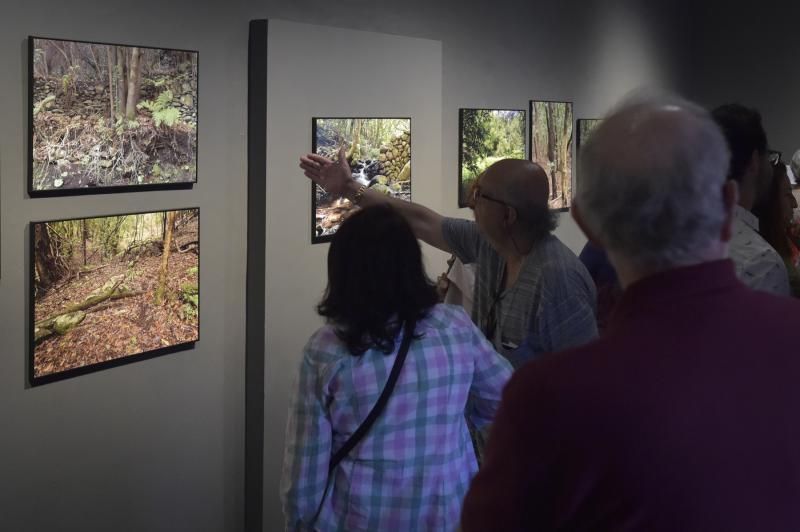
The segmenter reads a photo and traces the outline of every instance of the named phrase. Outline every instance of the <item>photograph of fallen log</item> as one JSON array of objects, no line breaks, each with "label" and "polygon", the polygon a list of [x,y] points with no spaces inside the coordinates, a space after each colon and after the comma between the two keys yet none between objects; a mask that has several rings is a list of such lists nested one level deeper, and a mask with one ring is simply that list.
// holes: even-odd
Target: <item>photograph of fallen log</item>
[{"label": "photograph of fallen log", "polygon": [[50,39],[31,37],[29,41],[31,160],[29,191],[32,195],[45,196],[79,194],[137,189],[187,188],[197,180],[198,68],[198,52],[191,51]]},{"label": "photograph of fallen log", "polygon": [[199,338],[199,209],[181,210],[31,223],[31,354],[31,382],[37,384],[188,347]]}]

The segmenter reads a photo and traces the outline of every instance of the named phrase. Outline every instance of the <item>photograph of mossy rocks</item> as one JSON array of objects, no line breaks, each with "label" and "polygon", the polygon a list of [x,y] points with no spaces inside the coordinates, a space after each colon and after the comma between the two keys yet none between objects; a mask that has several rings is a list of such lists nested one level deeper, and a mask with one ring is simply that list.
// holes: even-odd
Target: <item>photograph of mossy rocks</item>
[{"label": "photograph of mossy rocks", "polygon": [[458,203],[459,207],[468,207],[470,191],[480,174],[495,162],[506,158],[525,159],[526,112],[521,110],[473,109],[459,109],[459,188]]},{"label": "photograph of mossy rocks", "polygon": [[37,38],[31,37],[29,42],[32,92],[31,110],[31,165],[29,191],[35,196],[89,193],[119,189],[176,188],[189,186],[197,180],[198,52]]},{"label": "photograph of mossy rocks", "polygon": [[[411,202],[411,135],[409,118],[313,118],[313,152],[335,160],[341,148],[345,147],[347,161],[351,168],[353,178],[360,184],[386,195]],[[357,209],[349,199],[332,197],[320,186],[313,184],[312,203],[313,222],[312,227],[312,244],[330,240],[344,220]]]},{"label": "photograph of mossy rocks", "polygon": [[199,209],[185,209],[171,211],[32,223],[31,271],[32,363],[31,381],[37,384],[118,363],[136,360],[139,355],[167,352],[177,347],[190,345],[199,339]]}]

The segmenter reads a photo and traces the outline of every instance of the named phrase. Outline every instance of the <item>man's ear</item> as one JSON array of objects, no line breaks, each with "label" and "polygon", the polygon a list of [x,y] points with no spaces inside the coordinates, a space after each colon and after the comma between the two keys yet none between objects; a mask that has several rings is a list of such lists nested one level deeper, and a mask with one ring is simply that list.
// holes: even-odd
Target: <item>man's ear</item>
[{"label": "man's ear", "polygon": [[720,238],[721,242],[728,242],[732,239],[733,231],[733,223],[735,208],[739,200],[739,190],[738,183],[733,180],[729,180],[723,185],[722,192],[723,205],[725,212],[725,216],[721,231]]},{"label": "man's ear", "polygon": [[507,225],[510,226],[514,224],[518,219],[518,214],[516,208],[510,206],[506,206],[505,209],[504,219]]},{"label": "man's ear", "polygon": [[576,223],[592,245],[602,249],[603,246],[594,233],[588,226],[585,221],[579,207],[576,202],[573,201],[570,212]]}]

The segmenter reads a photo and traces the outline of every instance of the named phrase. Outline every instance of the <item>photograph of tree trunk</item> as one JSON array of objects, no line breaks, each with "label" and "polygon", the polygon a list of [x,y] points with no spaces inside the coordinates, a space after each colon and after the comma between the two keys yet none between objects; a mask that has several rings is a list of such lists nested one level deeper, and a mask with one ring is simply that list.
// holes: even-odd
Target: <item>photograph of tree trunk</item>
[{"label": "photograph of tree trunk", "polygon": [[199,209],[184,210],[32,223],[31,302],[32,380],[34,384],[98,369],[136,355],[166,352],[177,346],[197,341],[199,332]]},{"label": "photograph of tree trunk", "polygon": [[[314,118],[312,125],[313,134],[312,145],[313,152],[335,160],[341,147],[345,147],[347,160],[351,168],[353,178],[361,184],[387,195],[407,201],[411,201],[411,138],[409,118]],[[312,243],[329,241],[340,225],[356,208],[349,200],[331,197],[319,186],[312,183]]]},{"label": "photograph of tree trunk", "polygon": [[550,194],[549,205],[551,209],[568,210],[571,204],[573,191],[572,172],[573,167],[572,154],[573,132],[573,110],[572,103],[567,102],[530,101],[530,158],[541,166],[548,175]]},{"label": "photograph of tree trunk", "polygon": [[477,178],[488,166],[501,159],[508,158],[525,159],[525,143],[526,111],[520,110],[464,109],[459,109],[459,207],[467,207],[469,191]]},{"label": "photograph of tree trunk", "polygon": [[111,187],[166,188],[194,183],[197,175],[197,52],[36,38],[30,37],[31,99],[31,164],[29,190],[32,195],[54,195],[97,192]]}]

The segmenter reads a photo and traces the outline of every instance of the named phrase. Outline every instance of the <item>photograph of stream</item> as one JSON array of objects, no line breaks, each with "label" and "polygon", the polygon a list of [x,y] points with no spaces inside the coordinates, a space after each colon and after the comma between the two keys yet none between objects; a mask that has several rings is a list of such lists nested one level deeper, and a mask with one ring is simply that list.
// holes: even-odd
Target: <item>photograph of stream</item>
[{"label": "photograph of stream", "polygon": [[[313,152],[335,160],[341,147],[345,147],[347,160],[351,168],[353,178],[362,184],[381,193],[407,201],[411,201],[411,135],[409,118],[314,118],[312,126],[313,134]],[[341,224],[356,208],[348,199],[332,198],[318,185],[312,183],[312,243],[324,242],[329,240]]]}]

